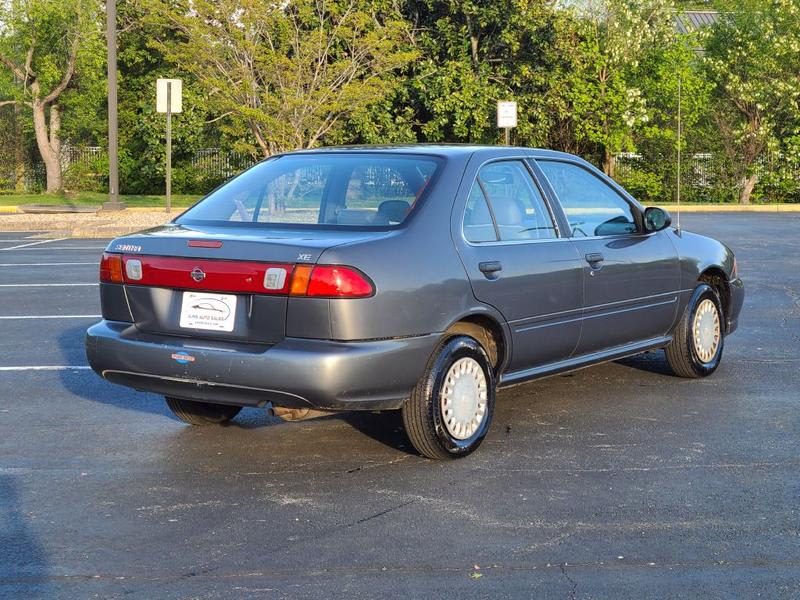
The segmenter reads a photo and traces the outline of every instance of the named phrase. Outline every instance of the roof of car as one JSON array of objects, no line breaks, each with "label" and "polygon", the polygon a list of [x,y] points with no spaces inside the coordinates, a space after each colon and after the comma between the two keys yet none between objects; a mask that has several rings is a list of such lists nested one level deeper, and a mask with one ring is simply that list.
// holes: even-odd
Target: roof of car
[{"label": "roof of car", "polygon": [[477,153],[495,153],[502,154],[507,153],[511,154],[523,151],[534,157],[545,157],[578,158],[573,155],[557,151],[535,148],[449,143],[451,144],[406,144],[384,145],[363,145],[329,146],[306,150],[300,150],[290,153],[320,153],[339,152],[343,153],[354,152],[354,153],[367,151],[384,153],[423,154],[435,154],[445,156],[453,156]]}]

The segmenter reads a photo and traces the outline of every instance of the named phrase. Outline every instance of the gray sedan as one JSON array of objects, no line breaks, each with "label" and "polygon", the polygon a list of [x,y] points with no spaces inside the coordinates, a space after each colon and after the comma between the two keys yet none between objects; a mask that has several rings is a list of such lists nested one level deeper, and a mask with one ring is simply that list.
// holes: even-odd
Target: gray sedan
[{"label": "gray sedan", "polygon": [[177,417],[194,425],[228,422],[245,406],[267,407],[287,419],[303,418],[323,411],[400,409],[409,438],[420,453],[431,458],[457,458],[477,449],[490,426],[497,388],[662,347],[676,376],[701,377],[712,374],[720,363],[725,337],[736,329],[744,292],[732,251],[716,240],[673,228],[667,211],[644,207],[592,165],[572,155],[536,149],[430,145],[421,146],[331,148],[283,154],[261,162],[219,188],[165,226],[113,240],[101,258],[100,287],[103,320],[87,330],[86,349],[92,369],[111,382],[163,395]]}]

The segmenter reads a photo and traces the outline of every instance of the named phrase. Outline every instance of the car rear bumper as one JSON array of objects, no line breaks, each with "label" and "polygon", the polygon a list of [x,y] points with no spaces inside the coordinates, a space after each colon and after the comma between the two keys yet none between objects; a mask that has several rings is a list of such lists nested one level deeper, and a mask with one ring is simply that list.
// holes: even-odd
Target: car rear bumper
[{"label": "car rear bumper", "polygon": [[271,401],[276,406],[295,408],[310,407],[327,410],[387,409],[400,407],[420,377],[439,339],[437,334],[385,340],[350,342],[289,338],[270,346],[230,342],[204,341],[141,332],[131,323],[104,320],[88,329],[86,339],[86,355],[93,370],[109,381],[144,391],[192,400],[260,407]]}]

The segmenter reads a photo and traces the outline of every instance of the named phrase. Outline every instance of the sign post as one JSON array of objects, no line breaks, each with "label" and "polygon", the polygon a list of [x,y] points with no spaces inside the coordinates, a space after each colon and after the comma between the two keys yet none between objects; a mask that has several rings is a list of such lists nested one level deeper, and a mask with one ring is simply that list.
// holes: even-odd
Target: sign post
[{"label": "sign post", "polygon": [[107,66],[108,88],[108,147],[109,169],[109,193],[108,200],[103,205],[103,210],[125,210],[125,204],[119,200],[118,175],[118,118],[117,95],[117,64],[116,47],[117,43],[116,20],[116,0],[109,0],[106,5],[107,37]]},{"label": "sign post", "polygon": [[166,211],[168,214],[171,210],[171,158],[172,136],[171,118],[173,113],[180,113],[182,110],[182,80],[176,79],[157,79],[157,112],[162,113],[166,113]]},{"label": "sign post", "polygon": [[517,126],[517,102],[513,101],[497,101],[497,127],[505,129],[505,145],[510,145],[510,129]]}]

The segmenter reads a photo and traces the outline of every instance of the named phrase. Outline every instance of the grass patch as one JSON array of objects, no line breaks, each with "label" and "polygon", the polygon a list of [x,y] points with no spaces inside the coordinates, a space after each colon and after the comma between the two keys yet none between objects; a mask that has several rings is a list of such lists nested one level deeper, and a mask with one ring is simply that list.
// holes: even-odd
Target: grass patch
[{"label": "grass patch", "polygon": [[[67,205],[101,205],[108,200],[108,194],[86,192],[68,196],[56,194],[0,194],[0,206],[17,206],[27,204]],[[124,202],[130,207],[144,207],[163,208],[166,204],[166,196],[158,195],[121,195],[120,200]],[[172,195],[172,207],[188,207],[197,201],[202,196],[192,195]]]}]

